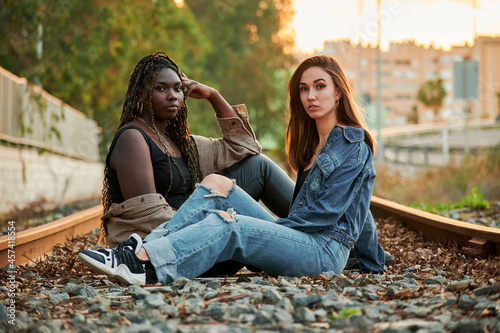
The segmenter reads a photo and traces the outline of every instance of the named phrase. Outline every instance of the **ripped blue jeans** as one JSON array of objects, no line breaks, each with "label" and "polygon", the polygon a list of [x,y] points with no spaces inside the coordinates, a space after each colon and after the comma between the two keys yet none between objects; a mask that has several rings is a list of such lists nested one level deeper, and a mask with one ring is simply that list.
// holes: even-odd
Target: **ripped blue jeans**
[{"label": "ripped blue jeans", "polygon": [[[345,265],[349,255],[349,249],[331,238],[318,233],[309,234],[274,223],[275,219],[261,206],[235,184],[226,197],[198,183],[195,190],[171,220],[161,225],[145,238],[144,247],[156,272],[159,282],[167,284],[182,276],[191,279],[199,276],[217,263],[229,260],[233,260],[249,265],[255,266],[273,275],[292,276],[313,275],[328,271],[341,272]],[[221,216],[219,209],[228,212],[234,218],[228,219]]]}]

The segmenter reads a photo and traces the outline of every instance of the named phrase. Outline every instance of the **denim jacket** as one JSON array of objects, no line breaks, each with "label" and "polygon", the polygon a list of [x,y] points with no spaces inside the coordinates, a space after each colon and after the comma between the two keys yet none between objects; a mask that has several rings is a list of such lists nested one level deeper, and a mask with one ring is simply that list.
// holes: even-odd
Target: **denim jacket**
[{"label": "denim jacket", "polygon": [[332,238],[350,249],[354,247],[355,254],[360,262],[360,268],[362,272],[383,272],[384,266],[384,252],[377,240],[376,225],[369,209],[374,182],[376,174],[372,158],[372,151],[364,141],[364,130],[359,128],[336,125],[331,131],[327,140],[319,155],[310,170],[292,206],[288,217],[276,220],[279,224],[308,233],[318,233]]}]

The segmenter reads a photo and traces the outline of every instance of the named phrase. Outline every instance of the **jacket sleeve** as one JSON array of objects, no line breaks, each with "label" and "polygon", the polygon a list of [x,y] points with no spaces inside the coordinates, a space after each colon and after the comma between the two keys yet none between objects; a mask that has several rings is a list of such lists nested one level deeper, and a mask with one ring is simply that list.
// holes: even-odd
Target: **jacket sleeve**
[{"label": "jacket sleeve", "polygon": [[[318,190],[314,198],[308,198],[309,204],[305,205],[294,212],[292,207],[292,213],[286,218],[277,219],[276,223],[309,233],[318,232],[330,228],[343,228],[341,219],[347,211],[357,196],[363,181],[362,172],[363,164],[346,162],[333,171]],[[304,204],[299,201],[294,204]],[[304,186],[311,186],[311,184],[304,184]]]},{"label": "jacket sleeve", "polygon": [[241,104],[232,107],[237,112],[239,117],[227,118],[217,118],[218,123],[221,131],[222,137],[217,139],[193,135],[192,138],[196,147],[198,154],[201,172],[203,177],[212,173],[218,173],[247,157],[261,152],[262,148],[257,140],[248,120],[248,114],[245,105]]},{"label": "jacket sleeve", "polygon": [[115,247],[122,242],[126,241],[132,233],[137,233],[143,238],[152,232],[152,230],[164,222],[168,221],[175,215],[175,210],[169,206],[164,197],[160,194],[154,193],[150,193],[128,199],[121,203],[114,203],[106,214],[101,217],[107,231],[107,242],[110,247]]}]

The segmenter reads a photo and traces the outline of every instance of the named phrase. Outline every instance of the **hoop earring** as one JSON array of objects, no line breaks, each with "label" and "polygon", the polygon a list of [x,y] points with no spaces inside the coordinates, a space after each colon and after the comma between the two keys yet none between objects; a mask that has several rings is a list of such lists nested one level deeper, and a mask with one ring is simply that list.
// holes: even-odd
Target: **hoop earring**
[{"label": "hoop earring", "polygon": [[144,103],[139,101],[137,103],[137,108],[139,112],[139,114],[142,114]]}]

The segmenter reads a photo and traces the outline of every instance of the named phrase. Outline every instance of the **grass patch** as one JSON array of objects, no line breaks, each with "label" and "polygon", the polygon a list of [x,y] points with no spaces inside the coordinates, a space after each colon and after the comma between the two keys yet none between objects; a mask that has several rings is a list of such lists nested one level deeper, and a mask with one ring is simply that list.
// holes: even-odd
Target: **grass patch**
[{"label": "grass patch", "polygon": [[447,211],[457,209],[467,208],[471,210],[486,210],[490,208],[490,203],[483,196],[479,191],[477,187],[474,187],[465,198],[460,199],[458,202],[447,203],[431,204],[425,202],[421,202],[417,204],[411,203],[407,205],[411,207],[433,213],[438,213],[442,211]]}]

